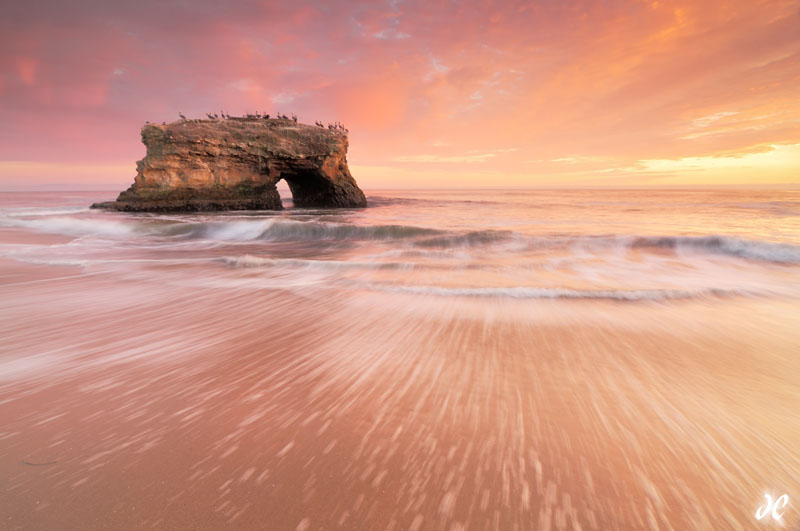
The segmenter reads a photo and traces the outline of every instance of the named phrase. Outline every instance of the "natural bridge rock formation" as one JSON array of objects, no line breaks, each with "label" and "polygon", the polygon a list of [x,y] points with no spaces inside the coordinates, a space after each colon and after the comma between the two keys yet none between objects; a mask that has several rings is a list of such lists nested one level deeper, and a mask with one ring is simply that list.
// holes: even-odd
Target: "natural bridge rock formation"
[{"label": "natural bridge rock formation", "polygon": [[164,125],[147,124],[142,129],[142,140],[148,150],[146,156],[136,164],[138,172],[133,185],[113,202],[93,204],[93,208],[147,212],[236,210],[245,209],[282,209],[282,203],[275,184],[281,179],[285,179],[292,193],[294,205],[302,207],[366,207],[366,198],[349,172],[346,160],[348,138],[345,131],[301,124],[283,119],[228,118],[217,120],[184,120]]}]

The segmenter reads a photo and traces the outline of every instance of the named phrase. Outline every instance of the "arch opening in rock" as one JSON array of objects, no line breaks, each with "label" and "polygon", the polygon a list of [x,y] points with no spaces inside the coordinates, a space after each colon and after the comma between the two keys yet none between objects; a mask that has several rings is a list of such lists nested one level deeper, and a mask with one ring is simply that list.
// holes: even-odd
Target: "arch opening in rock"
[{"label": "arch opening in rock", "polygon": [[291,207],[293,206],[293,198],[291,190],[288,184],[284,179],[280,179],[276,184],[276,188],[280,197],[282,204],[284,208]]},{"label": "arch opening in rock", "polygon": [[341,202],[338,196],[336,186],[323,176],[313,169],[297,169],[282,172],[279,179],[286,182],[291,192],[293,205],[296,207],[325,207],[338,206]]}]

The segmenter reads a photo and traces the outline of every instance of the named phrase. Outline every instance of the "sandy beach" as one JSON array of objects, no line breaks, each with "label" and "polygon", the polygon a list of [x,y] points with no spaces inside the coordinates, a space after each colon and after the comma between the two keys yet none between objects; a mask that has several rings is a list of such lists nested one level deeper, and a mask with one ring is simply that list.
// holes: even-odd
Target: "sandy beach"
[{"label": "sandy beach", "polygon": [[162,282],[62,266],[23,266],[2,262],[2,420],[0,473],[6,478],[0,509],[7,529],[678,529],[751,529],[764,492],[783,492],[798,500],[800,361],[797,357],[797,305],[793,300],[740,301],[720,307],[709,301],[686,301],[674,306],[601,301],[483,301],[354,292],[347,294],[196,286],[202,267],[166,268]]}]

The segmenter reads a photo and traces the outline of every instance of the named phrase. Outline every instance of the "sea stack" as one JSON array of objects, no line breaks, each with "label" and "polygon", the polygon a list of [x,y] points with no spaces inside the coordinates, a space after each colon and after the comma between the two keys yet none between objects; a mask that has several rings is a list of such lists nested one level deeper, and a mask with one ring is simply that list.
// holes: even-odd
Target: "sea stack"
[{"label": "sea stack", "polygon": [[137,174],[131,187],[120,194],[115,202],[97,203],[91,207],[134,212],[180,212],[257,209],[279,210],[283,207],[275,184],[281,179],[285,179],[292,193],[294,205],[300,207],[366,207],[366,197],[349,172],[346,159],[348,140],[347,131],[297,123],[293,120],[230,117],[226,119],[182,120],[167,124],[146,124],[140,132],[147,150],[146,156],[137,163]]}]

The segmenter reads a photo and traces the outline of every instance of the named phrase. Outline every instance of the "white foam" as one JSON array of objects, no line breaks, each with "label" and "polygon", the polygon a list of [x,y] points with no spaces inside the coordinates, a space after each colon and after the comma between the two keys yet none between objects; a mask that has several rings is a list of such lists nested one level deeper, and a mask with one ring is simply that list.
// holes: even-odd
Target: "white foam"
[{"label": "white foam", "polygon": [[681,236],[629,238],[627,244],[638,247],[674,248],[679,250],[711,253],[756,260],[783,263],[800,263],[800,247],[793,244],[751,240],[726,236],[709,235],[707,236]]},{"label": "white foam", "polygon": [[137,231],[137,227],[135,223],[115,221],[103,218],[94,219],[73,217],[51,217],[39,219],[26,219],[3,216],[0,220],[0,226],[28,228],[42,232],[80,237],[88,236],[117,237],[129,236]]},{"label": "white foam", "polygon": [[439,296],[489,297],[523,299],[586,299],[630,301],[661,301],[668,300],[739,295],[755,295],[755,293],[739,290],[728,290],[712,288],[692,290],[658,289],[630,290],[579,290],[556,288],[524,287],[460,288],[449,288],[433,286],[393,285],[368,285],[369,289],[383,291]]},{"label": "white foam", "polygon": [[273,258],[261,257],[250,255],[224,257],[218,260],[233,267],[285,267],[307,269],[336,270],[345,269],[413,269],[416,265],[412,263],[386,262],[364,262],[311,259]]}]

